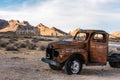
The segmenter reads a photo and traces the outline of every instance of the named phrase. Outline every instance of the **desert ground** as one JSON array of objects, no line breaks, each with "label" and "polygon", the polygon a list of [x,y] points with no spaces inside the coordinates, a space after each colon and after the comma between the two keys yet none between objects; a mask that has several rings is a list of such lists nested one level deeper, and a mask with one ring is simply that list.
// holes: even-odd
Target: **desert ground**
[{"label": "desert ground", "polygon": [[[64,69],[60,71],[55,71],[50,69],[48,65],[48,64],[42,62],[41,59],[41,58],[45,56],[45,49],[44,49],[47,45],[49,43],[53,41],[45,41],[37,40],[39,41],[33,40],[33,41],[29,39],[23,39],[19,40],[13,39],[12,40],[8,39],[1,39],[0,42],[0,80],[120,80],[120,69],[118,68],[111,68],[108,63],[107,66],[83,66],[83,69],[80,75],[67,75],[64,70]],[[116,52],[120,50],[119,47],[116,50],[115,46],[111,46],[109,50],[114,51]],[[23,44],[23,42],[32,44],[33,47],[32,48],[27,44]],[[21,44],[20,46],[16,46],[17,43]],[[118,45],[120,45],[119,43]]]}]

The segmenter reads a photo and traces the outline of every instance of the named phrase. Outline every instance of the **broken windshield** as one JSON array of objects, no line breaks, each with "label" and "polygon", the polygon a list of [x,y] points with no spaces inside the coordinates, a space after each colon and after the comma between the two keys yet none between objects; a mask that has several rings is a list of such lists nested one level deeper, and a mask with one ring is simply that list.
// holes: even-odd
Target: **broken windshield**
[{"label": "broken windshield", "polygon": [[85,41],[86,40],[88,35],[86,34],[88,33],[78,33],[74,39],[75,40],[81,41]]}]

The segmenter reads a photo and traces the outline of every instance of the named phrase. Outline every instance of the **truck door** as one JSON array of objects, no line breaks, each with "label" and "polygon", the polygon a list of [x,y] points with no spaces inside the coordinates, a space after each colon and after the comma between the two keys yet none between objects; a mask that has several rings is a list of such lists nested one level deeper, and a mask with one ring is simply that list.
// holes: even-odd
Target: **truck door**
[{"label": "truck door", "polygon": [[90,41],[90,61],[94,63],[95,61],[95,63],[99,63],[106,64],[107,60],[108,44],[108,40],[106,39],[108,39],[106,34],[104,33],[94,33],[91,38]]}]

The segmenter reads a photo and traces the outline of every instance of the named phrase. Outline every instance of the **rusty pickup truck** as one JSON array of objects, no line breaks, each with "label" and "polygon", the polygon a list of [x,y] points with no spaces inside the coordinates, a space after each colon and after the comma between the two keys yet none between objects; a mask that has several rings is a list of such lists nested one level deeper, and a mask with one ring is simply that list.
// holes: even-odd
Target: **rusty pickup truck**
[{"label": "rusty pickup truck", "polygon": [[120,54],[115,53],[111,55],[108,56],[108,48],[109,34],[106,32],[102,30],[79,30],[75,35],[72,41],[62,41],[54,42],[50,43],[46,49],[46,57],[43,57],[41,60],[46,63],[48,63],[50,68],[54,70],[60,70],[64,67],[67,74],[80,74],[82,69],[83,65],[84,64],[88,66],[90,65],[95,66],[95,65],[100,66],[106,65],[108,61],[110,65],[110,66],[114,68],[120,68]]}]

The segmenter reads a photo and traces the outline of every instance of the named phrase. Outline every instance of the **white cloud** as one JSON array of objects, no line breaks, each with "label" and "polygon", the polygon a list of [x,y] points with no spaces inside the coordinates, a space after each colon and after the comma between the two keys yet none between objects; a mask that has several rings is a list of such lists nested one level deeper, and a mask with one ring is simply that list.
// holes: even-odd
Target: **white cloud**
[{"label": "white cloud", "polygon": [[[55,26],[65,31],[69,32],[71,30],[77,28],[75,27],[89,28],[89,26],[94,26],[92,27],[90,28],[94,28],[99,29],[100,26],[99,25],[103,22],[104,23],[109,24],[109,23],[113,25],[117,23],[112,23],[110,22],[120,21],[120,11],[112,12],[112,7],[111,10],[105,10],[100,8],[102,7],[111,6],[107,4],[117,2],[120,0],[48,0],[42,3],[35,5],[37,6],[31,6],[26,3],[25,2],[23,6],[20,7],[22,8],[16,11],[0,11],[0,18],[7,19],[17,19],[22,21],[23,20],[28,20],[31,24],[36,25],[40,23],[42,23],[48,26]],[[95,26],[99,26],[98,27],[93,27]]]}]

